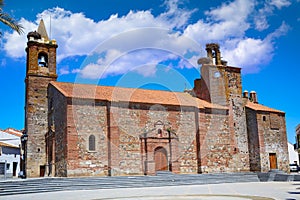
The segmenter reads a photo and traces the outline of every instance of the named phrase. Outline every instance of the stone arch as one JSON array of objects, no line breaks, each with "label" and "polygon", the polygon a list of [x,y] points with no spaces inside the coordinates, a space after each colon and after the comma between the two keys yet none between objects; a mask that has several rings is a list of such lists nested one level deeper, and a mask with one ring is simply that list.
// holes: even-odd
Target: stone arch
[{"label": "stone arch", "polygon": [[46,52],[42,51],[43,52],[39,52],[38,57],[38,66],[43,67],[48,67],[48,54]]}]

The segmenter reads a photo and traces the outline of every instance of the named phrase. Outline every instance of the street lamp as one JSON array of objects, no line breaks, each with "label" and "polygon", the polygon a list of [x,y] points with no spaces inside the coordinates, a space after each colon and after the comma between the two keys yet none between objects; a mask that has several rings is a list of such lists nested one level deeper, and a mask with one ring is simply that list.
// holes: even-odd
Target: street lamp
[{"label": "street lamp", "polygon": [[170,126],[167,130],[168,134],[169,146],[169,152],[170,156],[169,161],[169,171],[172,171],[172,151],[171,136],[171,128]]},{"label": "street lamp", "polygon": [[26,153],[27,149],[26,150],[26,145],[28,138],[28,134],[27,136],[26,131],[23,131],[23,133],[21,137],[21,142],[24,153],[23,154],[23,171],[22,178],[26,178],[26,155],[27,157]]}]

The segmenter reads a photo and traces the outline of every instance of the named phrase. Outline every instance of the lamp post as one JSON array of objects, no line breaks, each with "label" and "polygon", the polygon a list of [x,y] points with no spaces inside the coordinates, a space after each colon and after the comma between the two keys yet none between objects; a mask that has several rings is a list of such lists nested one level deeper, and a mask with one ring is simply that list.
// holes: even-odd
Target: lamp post
[{"label": "lamp post", "polygon": [[172,151],[171,136],[171,128],[170,126],[167,130],[168,134],[169,148],[169,152],[170,156],[169,161],[169,171],[172,171]]},{"label": "lamp post", "polygon": [[23,151],[23,171],[22,178],[26,178],[26,162],[27,152],[26,145],[28,138],[28,134],[27,136],[26,131],[23,131],[23,133],[21,137],[21,142],[24,153]]}]

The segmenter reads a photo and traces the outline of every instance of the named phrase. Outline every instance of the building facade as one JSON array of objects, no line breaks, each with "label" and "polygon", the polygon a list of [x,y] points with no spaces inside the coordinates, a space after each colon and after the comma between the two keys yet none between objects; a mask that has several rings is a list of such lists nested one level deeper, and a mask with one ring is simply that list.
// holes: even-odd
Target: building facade
[{"label": "building facade", "polygon": [[266,172],[272,169],[276,169],[289,172],[289,163],[285,123],[285,113],[259,104],[255,92],[242,92],[241,68],[227,66],[227,62],[222,60],[218,44],[206,44],[207,57],[204,62],[200,58],[201,70],[201,78],[195,80],[193,90],[182,92],[174,92],[67,83],[56,82],[56,41],[48,39],[42,21],[37,32],[28,33],[26,89],[26,131],[28,135],[27,168],[27,175],[31,177],[48,175],[65,177],[74,176],[92,176],[145,175],[153,174],[161,170],[167,170],[176,173],[204,173],[257,171]]},{"label": "building facade", "polygon": [[21,132],[10,128],[5,130],[0,130],[0,178],[5,178],[18,177],[18,173],[20,172],[21,164],[21,155],[20,148],[21,142],[20,138],[22,134]]}]

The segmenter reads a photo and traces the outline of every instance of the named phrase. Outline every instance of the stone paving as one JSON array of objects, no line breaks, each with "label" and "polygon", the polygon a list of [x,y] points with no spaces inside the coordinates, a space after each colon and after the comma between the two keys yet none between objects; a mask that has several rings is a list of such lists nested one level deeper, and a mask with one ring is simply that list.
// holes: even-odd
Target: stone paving
[{"label": "stone paving", "polygon": [[225,200],[229,199],[240,200],[265,200],[269,199],[292,200],[300,199],[300,182],[296,181],[280,181],[260,182],[259,177],[253,173],[226,173],[222,174],[204,174],[186,175],[160,174],[157,176],[117,177],[102,177],[80,178],[56,178],[22,179],[0,182],[0,199],[4,199],[8,200],[29,199],[33,200],[38,199],[48,200],[53,199],[68,199],[72,200],[81,199],[89,199],[93,200],[104,199],[116,199],[120,200],[137,199],[145,200],[152,199],[162,200],[171,199],[179,200],[188,199],[194,199]]}]

